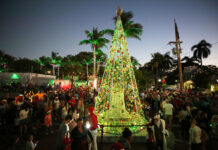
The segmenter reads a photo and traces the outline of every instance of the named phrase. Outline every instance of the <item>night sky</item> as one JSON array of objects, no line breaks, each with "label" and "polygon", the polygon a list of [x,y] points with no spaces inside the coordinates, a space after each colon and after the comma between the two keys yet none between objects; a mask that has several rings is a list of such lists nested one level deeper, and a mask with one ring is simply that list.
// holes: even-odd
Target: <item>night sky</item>
[{"label": "night sky", "polygon": [[[218,65],[218,0],[132,0],[0,0],[0,49],[6,53],[18,57],[37,58],[44,55],[49,57],[52,51],[59,52],[60,56],[65,56],[69,54],[75,55],[81,51],[91,51],[91,46],[78,46],[80,40],[87,39],[84,30],[92,30],[93,27],[97,27],[100,31],[107,28],[114,29],[115,25],[112,19],[115,15],[117,6],[123,7],[125,11],[132,11],[134,15],[134,21],[143,25],[143,33],[140,41],[136,39],[128,39],[127,41],[130,54],[137,58],[139,62],[143,64],[151,59],[151,53],[159,52],[164,53],[171,50],[172,46],[167,45],[168,41],[175,40],[174,24],[173,19],[176,18],[180,36],[180,40],[183,41],[182,47],[183,51],[182,56],[192,56],[191,47],[204,39],[213,45],[209,58],[203,61],[203,64],[209,64]],[[103,48],[104,52],[109,53],[109,49]],[[106,36],[111,42],[112,37]]]}]

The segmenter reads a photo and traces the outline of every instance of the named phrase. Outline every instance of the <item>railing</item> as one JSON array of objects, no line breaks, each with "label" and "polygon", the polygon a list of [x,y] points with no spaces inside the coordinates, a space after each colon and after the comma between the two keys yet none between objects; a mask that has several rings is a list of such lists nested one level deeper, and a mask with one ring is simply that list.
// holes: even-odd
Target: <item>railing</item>
[{"label": "railing", "polygon": [[[147,127],[148,125],[149,124],[143,125],[103,125],[97,124],[100,126],[101,130],[100,146],[100,150],[103,150],[103,139],[104,127],[116,127],[114,128],[119,127],[136,127],[136,126],[140,127],[141,126],[142,127]],[[133,133],[133,134],[137,134],[135,133],[137,132]],[[146,128],[142,129],[144,130]]]}]

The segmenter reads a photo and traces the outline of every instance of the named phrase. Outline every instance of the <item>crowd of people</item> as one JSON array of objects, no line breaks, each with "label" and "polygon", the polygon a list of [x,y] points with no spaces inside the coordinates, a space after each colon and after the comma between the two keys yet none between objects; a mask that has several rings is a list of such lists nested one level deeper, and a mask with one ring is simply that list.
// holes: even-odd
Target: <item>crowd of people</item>
[{"label": "crowd of people", "polygon": [[[63,90],[59,88],[24,88],[19,96],[13,97],[9,94],[7,94],[0,100],[0,125],[2,129],[14,135],[13,142],[9,145],[10,149],[17,149],[16,145],[19,141],[22,138],[26,140],[26,150],[34,150],[39,142],[37,138],[39,133],[46,135],[57,133],[57,139],[56,146],[57,150],[98,150],[97,139],[97,117],[94,113],[95,96],[97,95],[97,91],[93,90],[89,87],[80,87],[67,90]],[[215,93],[205,94],[198,92],[193,92],[190,90],[185,92],[162,90],[163,91],[153,90],[148,91],[141,91],[140,95],[145,117],[149,124],[147,127],[148,134],[147,145],[149,150],[166,150],[171,147],[167,146],[166,136],[170,135],[168,131],[173,131],[173,127],[175,123],[179,123],[181,127],[179,134],[184,141],[185,145],[193,150],[206,150],[208,139],[217,139],[218,133],[217,129],[218,115],[218,98]],[[133,134],[131,130],[127,128],[125,128],[119,140],[111,145],[111,150],[121,149],[130,150],[131,148],[131,139]]]},{"label": "crowd of people", "polygon": [[[164,125],[166,121],[166,135],[163,129],[161,130],[163,134],[167,136],[168,130],[173,131],[172,127],[175,123],[180,124],[179,136],[183,139],[187,149],[198,150],[205,150],[207,146],[207,140],[212,139],[217,140],[218,136],[218,129],[217,125],[218,119],[218,98],[217,94],[213,93],[203,93],[198,91],[194,92],[190,90],[184,92],[176,91],[167,91],[169,90],[161,91],[156,91],[152,90],[147,92],[141,92],[140,94],[144,108],[145,116],[153,122],[153,128],[160,125],[156,120],[156,119],[161,117]],[[163,137],[155,133],[160,131],[152,129],[154,130],[150,132],[156,134],[151,134],[150,141],[154,139],[155,143],[154,149],[161,148],[159,149],[164,149],[164,141]],[[157,136],[159,140],[155,139]]]}]

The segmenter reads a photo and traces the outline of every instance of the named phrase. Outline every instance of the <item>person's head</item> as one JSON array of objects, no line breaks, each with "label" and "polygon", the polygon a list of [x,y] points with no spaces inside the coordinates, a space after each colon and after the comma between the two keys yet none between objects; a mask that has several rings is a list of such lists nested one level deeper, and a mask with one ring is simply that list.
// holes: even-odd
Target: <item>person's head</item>
[{"label": "person's head", "polygon": [[89,109],[90,114],[92,114],[94,110],[94,108],[92,107],[87,108]]},{"label": "person's head", "polygon": [[158,122],[160,119],[160,115],[158,114],[157,113],[154,117],[154,122]]},{"label": "person's head", "polygon": [[132,132],[127,128],[125,128],[122,133],[122,137],[125,139],[129,140],[130,141],[131,140]]},{"label": "person's head", "polygon": [[33,135],[31,133],[28,137],[29,142],[30,141],[33,141]]},{"label": "person's head", "polygon": [[72,119],[72,116],[71,115],[67,115],[65,118],[65,123],[68,124],[69,124]]},{"label": "person's head", "polygon": [[77,120],[77,125],[80,127],[82,127],[83,123],[83,120],[80,116]]},{"label": "person's head", "polygon": [[196,119],[192,119],[191,122],[191,126],[195,126],[197,122],[196,123]]}]

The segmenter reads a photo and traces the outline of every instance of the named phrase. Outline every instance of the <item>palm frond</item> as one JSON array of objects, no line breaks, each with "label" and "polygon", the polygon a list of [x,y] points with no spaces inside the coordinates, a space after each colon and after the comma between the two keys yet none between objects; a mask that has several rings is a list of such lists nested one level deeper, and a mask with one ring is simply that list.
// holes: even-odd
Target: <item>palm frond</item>
[{"label": "palm frond", "polygon": [[88,44],[92,43],[91,42],[90,40],[83,40],[79,42],[79,45]]}]

